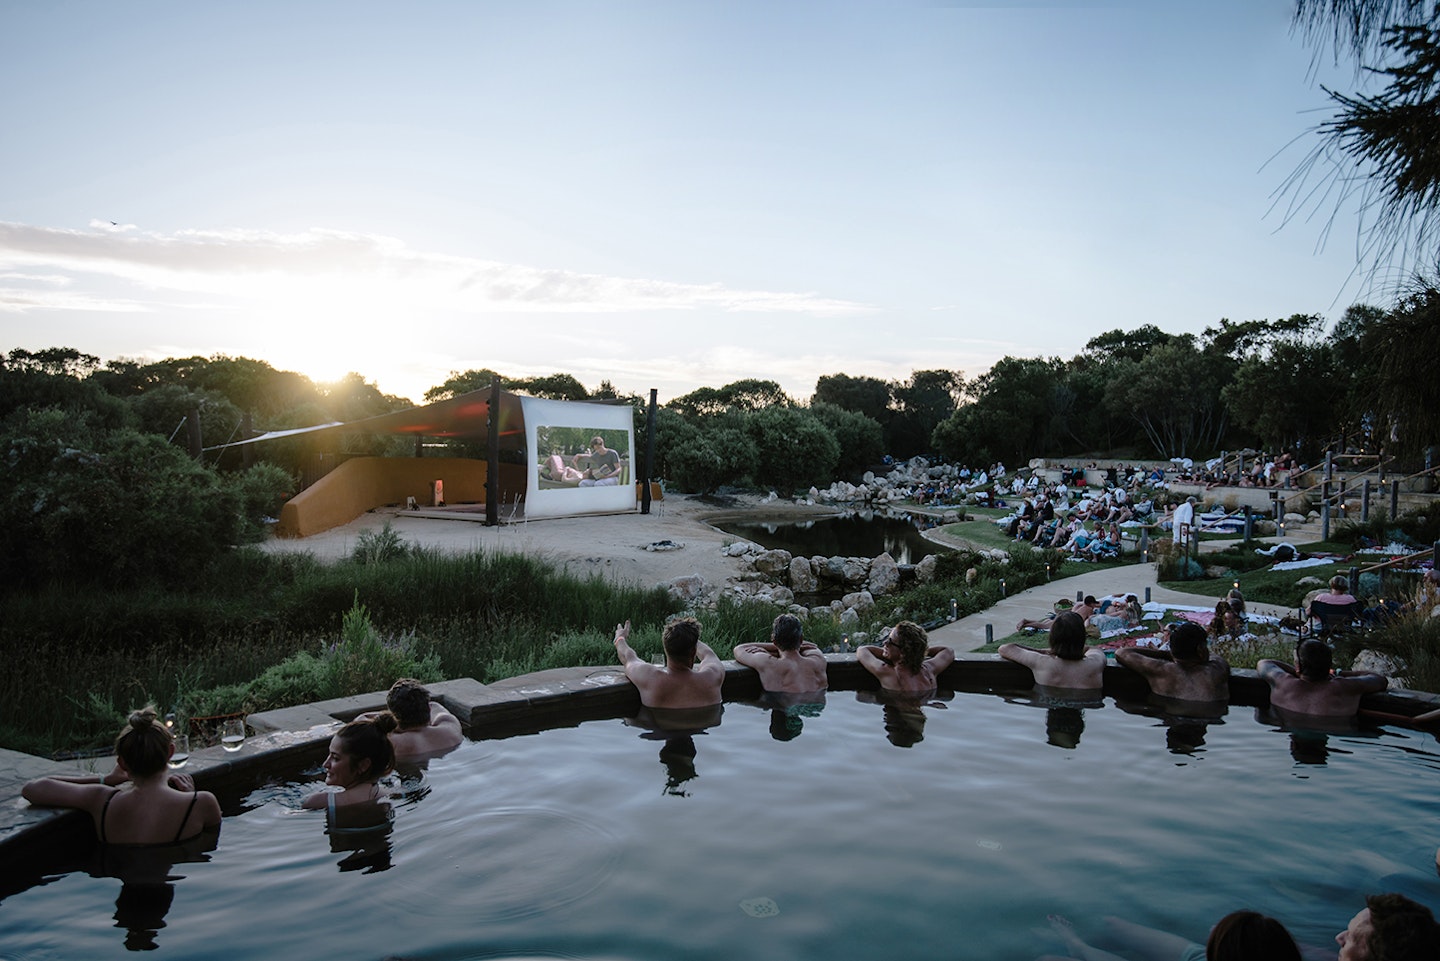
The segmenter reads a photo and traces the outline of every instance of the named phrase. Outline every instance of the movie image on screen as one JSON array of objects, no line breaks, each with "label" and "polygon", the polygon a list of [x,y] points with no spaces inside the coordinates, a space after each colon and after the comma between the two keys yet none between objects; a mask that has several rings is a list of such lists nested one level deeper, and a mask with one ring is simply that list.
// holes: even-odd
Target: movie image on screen
[{"label": "movie image on screen", "polygon": [[537,426],[535,432],[538,461],[538,482],[541,490],[554,489],[622,486],[632,481],[628,431],[612,429],[550,426]]}]

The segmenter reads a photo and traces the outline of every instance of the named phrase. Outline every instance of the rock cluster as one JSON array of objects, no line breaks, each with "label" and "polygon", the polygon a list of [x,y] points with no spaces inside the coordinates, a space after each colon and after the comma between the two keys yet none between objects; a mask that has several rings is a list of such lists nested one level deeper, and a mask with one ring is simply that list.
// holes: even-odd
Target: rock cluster
[{"label": "rock cluster", "polygon": [[887,475],[879,476],[867,470],[859,486],[843,481],[836,481],[823,491],[812,486],[803,501],[810,504],[863,502],[869,504],[884,505],[911,497],[917,489],[933,484],[944,484],[958,487],[968,494],[972,488],[977,490],[984,486],[978,483],[960,486],[959,468],[954,465],[931,465],[925,458],[917,456],[894,466]]}]

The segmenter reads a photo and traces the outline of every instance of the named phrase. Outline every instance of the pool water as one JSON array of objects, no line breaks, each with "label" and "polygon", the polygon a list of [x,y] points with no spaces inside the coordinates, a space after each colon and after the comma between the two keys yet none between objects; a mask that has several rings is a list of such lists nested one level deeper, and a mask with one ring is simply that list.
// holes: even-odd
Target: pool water
[{"label": "pool water", "polygon": [[[1440,908],[1433,858],[1440,832],[1433,814],[1440,754],[1433,736],[1397,728],[1296,738],[1237,706],[1221,722],[1174,724],[1115,705],[1083,707],[980,694],[935,698],[922,705],[882,705],[871,693],[831,692],[822,710],[810,705],[780,715],[750,704],[727,704],[722,723],[706,732],[668,740],[615,719],[502,740],[469,742],[411,777],[391,823],[370,834],[327,837],[323,813],[296,810],[318,775],[256,787],[227,821],[209,861],[175,865],[172,903],[152,937],[154,957],[197,958],[620,958],[752,959],[1027,958],[1060,950],[1046,915],[1065,915],[1083,937],[1098,936],[1103,915],[1116,914],[1202,941],[1212,920],[1243,906],[1276,915],[1303,941],[1326,945],[1371,891],[1397,890]],[[118,957],[128,933],[114,921],[120,882],[74,870],[0,901],[0,955],[7,959]]]}]

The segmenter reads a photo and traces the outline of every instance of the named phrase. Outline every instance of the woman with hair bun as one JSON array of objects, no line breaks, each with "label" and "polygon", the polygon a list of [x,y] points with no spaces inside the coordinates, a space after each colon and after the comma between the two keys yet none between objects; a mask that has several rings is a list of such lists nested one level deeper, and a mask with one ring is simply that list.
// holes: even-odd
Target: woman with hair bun
[{"label": "woman with hair bun", "polygon": [[78,809],[90,813],[102,845],[167,845],[190,839],[221,823],[221,811],[217,799],[209,792],[196,790],[189,775],[167,772],[167,763],[175,750],[172,734],[158,718],[153,704],[132,713],[115,742],[116,766],[106,775],[52,775],[29,782],[21,789],[24,798],[34,804]]},{"label": "woman with hair bun", "polygon": [[384,800],[384,794],[377,781],[394,769],[395,755],[388,735],[399,727],[395,716],[386,710],[372,718],[357,719],[348,723],[333,737],[323,766],[326,773],[326,785],[342,789],[334,792],[321,791],[305,799],[302,806],[308,809],[326,809],[332,812],[341,807]]}]

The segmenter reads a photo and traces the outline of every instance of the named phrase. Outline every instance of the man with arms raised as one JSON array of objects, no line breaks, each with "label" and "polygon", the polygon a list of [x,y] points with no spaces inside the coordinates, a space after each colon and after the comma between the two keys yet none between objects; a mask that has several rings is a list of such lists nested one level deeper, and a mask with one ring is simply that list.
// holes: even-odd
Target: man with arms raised
[{"label": "man with arms raised", "polygon": [[1256,664],[1257,673],[1270,685],[1270,699],[1272,707],[1295,713],[1328,717],[1352,717],[1357,713],[1362,695],[1384,691],[1388,686],[1385,676],[1367,672],[1343,671],[1331,676],[1332,654],[1330,647],[1322,641],[1310,639],[1298,643],[1296,651],[1298,668],[1275,660],[1263,659]]},{"label": "man with arms raised", "polygon": [[666,660],[665,666],[652,665],[639,656],[628,644],[631,627],[629,620],[616,627],[614,642],[618,657],[628,679],[638,688],[642,703],[646,708],[681,709],[717,706],[722,702],[721,690],[725,673],[723,664],[711,648],[700,640],[700,624],[693,618],[681,618],[666,624],[662,637]]},{"label": "man with arms raised", "polygon": [[828,685],[826,659],[815,644],[803,640],[803,628],[798,618],[790,614],[781,614],[773,621],[771,642],[767,643],[748,643],[737,645],[733,653],[733,660],[758,672],[764,690],[773,693],[805,693],[825,690]]},{"label": "man with arms raised", "polygon": [[1228,700],[1229,665],[1223,658],[1209,653],[1205,629],[1190,621],[1181,621],[1168,627],[1169,652],[1153,648],[1130,647],[1118,649],[1115,656],[1119,664],[1145,677],[1153,694],[1181,701],[1212,702]]},{"label": "man with arms raised", "polygon": [[882,637],[882,646],[861,646],[857,652],[857,661],[879,680],[883,690],[909,694],[923,694],[936,690],[939,675],[954,661],[954,651],[944,646],[928,647],[928,636],[923,628],[911,621],[902,621]]}]

